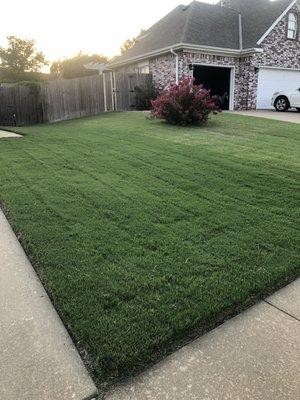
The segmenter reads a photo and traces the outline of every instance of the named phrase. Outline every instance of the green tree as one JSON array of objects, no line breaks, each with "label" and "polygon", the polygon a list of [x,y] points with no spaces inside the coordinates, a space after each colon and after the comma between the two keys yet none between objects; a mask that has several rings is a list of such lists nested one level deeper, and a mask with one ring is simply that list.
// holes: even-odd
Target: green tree
[{"label": "green tree", "polygon": [[63,66],[61,61],[56,61],[52,63],[50,67],[50,74],[58,77],[61,76],[62,76]]},{"label": "green tree", "polygon": [[97,63],[104,64],[108,62],[107,56],[94,54],[95,55],[88,55],[81,52],[71,59],[67,59],[60,61],[60,60],[53,62],[50,68],[50,73],[55,76],[59,76],[67,79],[69,78],[73,78],[92,75],[98,73],[97,71],[93,70],[86,69],[85,66],[90,63]]},{"label": "green tree", "polygon": [[0,47],[0,64],[3,69],[7,70],[12,73],[16,74],[20,74],[26,72],[37,72],[43,67],[48,64],[43,53],[41,51],[37,51],[35,45],[35,40],[21,39],[15,36],[7,36],[8,44],[7,48]]},{"label": "green tree", "polygon": [[130,39],[128,39],[122,44],[121,48],[121,52],[122,54],[124,53],[133,47],[141,38],[145,33],[146,31],[143,29],[142,28],[139,35]]}]

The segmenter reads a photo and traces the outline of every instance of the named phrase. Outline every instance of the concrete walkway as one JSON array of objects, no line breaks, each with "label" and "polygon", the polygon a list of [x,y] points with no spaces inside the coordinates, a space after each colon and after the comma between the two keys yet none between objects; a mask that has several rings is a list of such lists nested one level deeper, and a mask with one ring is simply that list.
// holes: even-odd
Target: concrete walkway
[{"label": "concrete walkway", "polygon": [[275,110],[260,110],[238,111],[230,111],[232,114],[248,116],[264,118],[276,120],[285,122],[296,123],[300,124],[300,113],[296,111],[278,112],[274,109]]},{"label": "concrete walkway", "polygon": [[0,131],[0,139],[3,138],[21,138],[22,136],[22,135],[7,131],[1,130]]},{"label": "concrete walkway", "polygon": [[93,398],[96,394],[96,388],[88,374],[76,349],[33,269],[4,215],[0,209],[0,400],[80,400]]},{"label": "concrete walkway", "polygon": [[107,395],[106,400],[300,400],[300,279],[294,283],[207,334],[176,352],[131,382]]}]

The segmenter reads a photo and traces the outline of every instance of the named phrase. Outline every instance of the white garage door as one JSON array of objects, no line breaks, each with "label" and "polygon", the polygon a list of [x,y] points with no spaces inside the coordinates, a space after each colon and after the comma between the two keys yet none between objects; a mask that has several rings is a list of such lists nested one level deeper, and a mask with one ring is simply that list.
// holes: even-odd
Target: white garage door
[{"label": "white garage door", "polygon": [[258,82],[257,105],[257,109],[268,109],[272,108],[271,103],[272,95],[276,92],[300,88],[300,71],[293,71],[273,69],[260,69],[259,72]]}]

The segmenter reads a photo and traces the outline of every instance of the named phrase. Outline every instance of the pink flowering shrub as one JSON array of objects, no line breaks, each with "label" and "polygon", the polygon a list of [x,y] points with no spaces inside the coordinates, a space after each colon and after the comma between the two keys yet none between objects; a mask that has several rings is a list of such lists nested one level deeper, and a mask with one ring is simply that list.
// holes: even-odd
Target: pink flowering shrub
[{"label": "pink flowering shrub", "polygon": [[167,123],[179,125],[198,125],[204,123],[208,120],[210,113],[217,113],[219,110],[216,104],[216,99],[210,95],[210,91],[203,88],[203,85],[195,85],[193,82],[193,78],[185,77],[178,84],[171,84],[167,91],[161,93],[156,99],[151,102],[152,106],[152,115],[156,118],[165,120]]}]

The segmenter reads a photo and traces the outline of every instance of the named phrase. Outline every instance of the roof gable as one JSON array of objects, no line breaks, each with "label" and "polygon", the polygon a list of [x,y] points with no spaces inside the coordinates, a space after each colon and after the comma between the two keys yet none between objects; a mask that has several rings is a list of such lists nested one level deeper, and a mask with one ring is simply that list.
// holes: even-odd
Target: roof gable
[{"label": "roof gable", "polygon": [[277,0],[272,2],[269,0],[240,0],[240,5],[242,17],[242,24],[243,46],[245,48],[249,48],[257,46],[257,42],[287,8],[292,2],[292,0]]},{"label": "roof gable", "polygon": [[287,6],[274,22],[272,24],[268,29],[260,38],[257,43],[259,46],[261,43],[269,34],[275,27],[294,6],[298,7],[298,8],[300,12],[300,1],[298,0],[293,0],[291,4],[291,1]]}]

